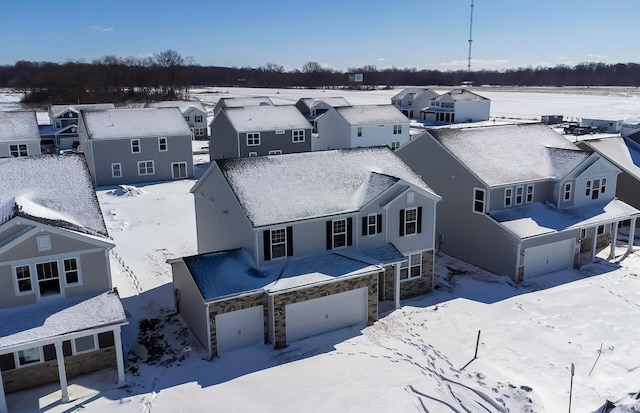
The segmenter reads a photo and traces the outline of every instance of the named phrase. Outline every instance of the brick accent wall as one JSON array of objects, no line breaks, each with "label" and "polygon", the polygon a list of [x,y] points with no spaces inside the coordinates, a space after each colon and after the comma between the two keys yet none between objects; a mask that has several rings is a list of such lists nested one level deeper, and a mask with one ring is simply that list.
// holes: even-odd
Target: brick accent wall
[{"label": "brick accent wall", "polygon": [[592,241],[593,241],[592,237],[588,237],[590,238],[584,238],[580,240],[580,253],[583,253],[591,250],[592,245]]},{"label": "brick accent wall", "polygon": [[433,251],[424,251],[422,254],[422,276],[413,280],[401,281],[400,284],[400,298],[403,299],[419,296],[432,291],[434,262],[433,261]]},{"label": "brick accent wall", "polygon": [[216,324],[215,319],[216,315],[223,314],[228,312],[240,310],[262,305],[263,305],[264,327],[264,336],[265,343],[269,341],[268,314],[268,306],[267,295],[264,293],[258,293],[231,299],[215,303],[210,305],[209,310],[210,329],[211,335],[212,355],[217,356],[217,347]]},{"label": "brick accent wall", "polygon": [[274,348],[282,348],[287,346],[285,310],[286,305],[357,289],[367,287],[369,292],[368,297],[368,323],[372,323],[378,319],[378,273],[374,273],[368,275],[329,283],[280,294],[274,295],[275,339]]},{"label": "brick accent wall", "polygon": [[[57,360],[52,360],[47,362],[21,368],[18,368],[6,371],[2,371],[2,376],[5,392],[7,393],[29,388],[40,385],[59,381],[58,366]],[[67,378],[71,378],[80,375],[112,367],[116,367],[116,351],[114,346],[91,352],[67,357],[64,358]]]}]

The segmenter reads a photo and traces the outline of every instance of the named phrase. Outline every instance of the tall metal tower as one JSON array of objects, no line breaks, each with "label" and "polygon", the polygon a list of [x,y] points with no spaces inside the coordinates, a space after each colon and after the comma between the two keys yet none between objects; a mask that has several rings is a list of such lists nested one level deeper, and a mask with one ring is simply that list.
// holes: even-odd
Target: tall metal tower
[{"label": "tall metal tower", "polygon": [[469,41],[468,62],[468,72],[471,72],[471,58],[472,38],[472,34],[473,16],[474,0],[471,0],[471,6],[470,23],[469,38],[468,43]]}]

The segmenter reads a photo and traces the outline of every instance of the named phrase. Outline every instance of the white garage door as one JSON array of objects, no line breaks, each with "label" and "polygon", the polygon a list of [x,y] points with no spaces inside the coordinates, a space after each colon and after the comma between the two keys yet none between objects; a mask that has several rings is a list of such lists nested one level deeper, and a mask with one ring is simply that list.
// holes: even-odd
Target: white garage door
[{"label": "white garage door", "polygon": [[287,343],[304,338],[334,330],[366,322],[368,313],[367,296],[368,287],[359,289],[288,305],[285,307]]},{"label": "white garage door", "polygon": [[573,266],[575,239],[569,239],[535,247],[526,248],[524,262],[525,267],[524,272],[525,278],[557,271],[569,268]]},{"label": "white garage door", "polygon": [[215,316],[218,353],[222,353],[226,351],[264,342],[264,319],[263,306],[256,306],[245,309],[221,314]]}]

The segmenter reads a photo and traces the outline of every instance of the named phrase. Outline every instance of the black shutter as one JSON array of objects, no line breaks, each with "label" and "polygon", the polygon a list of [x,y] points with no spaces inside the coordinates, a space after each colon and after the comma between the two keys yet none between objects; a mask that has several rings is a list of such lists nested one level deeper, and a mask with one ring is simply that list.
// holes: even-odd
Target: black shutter
[{"label": "black shutter", "polygon": [[377,233],[382,233],[382,214],[378,214],[377,217]]},{"label": "black shutter", "polygon": [[422,231],[422,207],[418,207],[417,212],[417,233],[421,233]]},{"label": "black shutter", "polygon": [[353,219],[350,217],[348,218],[347,219],[347,229],[346,227],[347,233],[347,246],[348,246],[352,245],[353,241],[353,237],[352,224]]},{"label": "black shutter", "polygon": [[293,235],[292,226],[288,226],[286,229],[286,233],[287,251],[287,256],[293,256]]},{"label": "black shutter", "polygon": [[263,233],[264,255],[264,260],[266,261],[271,260],[271,237],[270,230],[264,230]]},{"label": "black shutter", "polygon": [[367,236],[368,234],[368,217],[364,216],[366,217],[362,217],[362,234],[363,236]]},{"label": "black shutter", "polygon": [[398,212],[400,212],[400,218],[399,222],[400,222],[399,234],[400,236],[404,236],[405,234],[405,211],[406,210],[402,209]]},{"label": "black shutter", "polygon": [[326,249],[331,251],[332,247],[332,221],[327,221],[326,224]]}]

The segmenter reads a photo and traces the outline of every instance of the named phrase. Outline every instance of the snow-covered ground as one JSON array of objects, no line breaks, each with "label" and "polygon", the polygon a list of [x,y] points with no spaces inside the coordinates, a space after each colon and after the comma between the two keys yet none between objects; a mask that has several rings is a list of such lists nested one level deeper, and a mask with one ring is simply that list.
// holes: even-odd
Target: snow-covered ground
[{"label": "snow-covered ground", "polygon": [[[130,319],[123,331],[128,387],[113,389],[115,373],[110,370],[70,380],[71,403],[60,404],[56,384],[7,395],[10,410],[16,412],[40,410],[50,412],[306,412],[560,412],[568,410],[572,362],[575,366],[571,411],[594,412],[608,399],[619,405],[612,413],[640,412],[640,403],[633,398],[640,389],[640,357],[636,353],[640,339],[640,251],[627,255],[621,247],[616,258],[540,277],[515,285],[504,277],[496,276],[444,255],[436,255],[437,291],[403,303],[403,307],[385,314],[374,325],[353,327],[296,342],[279,351],[266,344],[238,350],[207,361],[204,352],[174,312],[170,268],[166,259],[196,253],[195,220],[191,189],[195,180],[98,189],[98,196],[107,226],[116,246],[111,257],[113,278]],[[542,114],[571,114],[557,106],[561,95],[568,96],[576,116],[622,119],[640,114],[640,99],[635,95],[595,95],[534,93],[527,91],[480,91],[492,99],[492,117],[533,119]],[[352,103],[387,103],[395,91],[358,92],[245,89],[207,88],[191,96],[211,105],[220,95],[242,94],[269,95],[283,103],[319,93],[344,96]],[[207,155],[194,155],[197,177],[207,168]],[[480,337],[477,358],[473,358],[479,331]],[[600,115],[588,111],[601,109]]]}]

